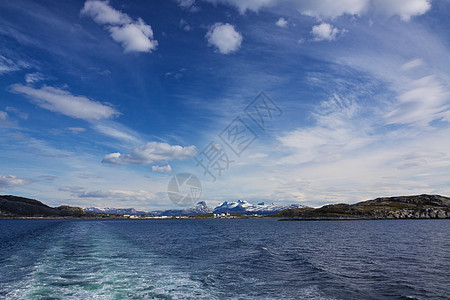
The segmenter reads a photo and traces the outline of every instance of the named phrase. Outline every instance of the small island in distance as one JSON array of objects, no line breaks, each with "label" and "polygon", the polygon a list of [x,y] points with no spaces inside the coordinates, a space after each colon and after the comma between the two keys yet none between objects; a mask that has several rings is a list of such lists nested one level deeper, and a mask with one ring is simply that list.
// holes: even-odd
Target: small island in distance
[{"label": "small island in distance", "polygon": [[[319,208],[301,207],[284,209],[278,212],[264,215],[244,213],[246,212],[232,211],[230,216],[236,218],[266,217],[279,219],[283,221],[312,220],[355,220],[368,219],[372,220],[385,219],[450,219],[450,197],[423,194],[410,196],[386,197],[350,204],[332,204],[323,206]],[[51,207],[37,200],[10,195],[0,195],[0,218],[133,218],[137,219],[144,218],[160,218],[164,212],[157,213],[153,212],[136,214],[128,213],[124,214],[98,213],[83,210],[83,208],[64,205],[57,207]],[[190,214],[171,214],[170,218],[180,217],[187,218],[213,218],[211,211],[205,210],[200,213],[192,213],[192,209]],[[238,200],[238,204],[249,203]],[[205,206],[204,202],[200,203]]]}]

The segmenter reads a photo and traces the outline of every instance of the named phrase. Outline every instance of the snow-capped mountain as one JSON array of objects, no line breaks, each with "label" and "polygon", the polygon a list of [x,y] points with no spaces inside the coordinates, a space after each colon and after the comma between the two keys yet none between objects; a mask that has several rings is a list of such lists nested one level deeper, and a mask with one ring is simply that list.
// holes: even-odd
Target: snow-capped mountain
[{"label": "snow-capped mountain", "polygon": [[239,200],[235,202],[228,202],[226,201],[213,208],[208,207],[205,201],[201,201],[192,207],[184,209],[177,209],[161,211],[152,211],[150,212],[138,211],[133,208],[122,209],[118,208],[103,208],[89,207],[84,209],[83,211],[95,213],[118,214],[140,215],[144,214],[155,215],[195,215],[200,214],[223,213],[236,213],[248,215],[256,214],[263,215],[273,214],[286,209],[299,208],[307,207],[299,204],[285,205],[276,205],[272,203],[267,205],[263,202],[256,204],[252,204],[244,200]]},{"label": "snow-capped mountain", "polygon": [[227,212],[232,213],[253,214],[257,214],[264,215],[276,213],[283,210],[287,209],[300,208],[304,208],[308,206],[298,204],[284,205],[276,205],[272,203],[267,205],[263,202],[256,204],[258,205],[251,204],[244,200],[239,200],[235,202],[229,202],[225,201],[214,208],[213,213],[225,213]]},{"label": "snow-capped mountain", "polygon": [[200,201],[194,206],[189,208],[178,210],[169,210],[158,212],[158,214],[163,215],[191,215],[204,214],[208,214],[212,213],[212,208],[208,207],[205,201]]},{"label": "snow-capped mountain", "polygon": [[112,208],[108,207],[104,208],[92,207],[82,209],[86,212],[90,212],[98,214],[100,213],[111,214],[115,214],[122,215],[126,214],[131,215],[140,215],[147,214],[147,212],[143,211],[137,211],[136,209],[132,208]]}]

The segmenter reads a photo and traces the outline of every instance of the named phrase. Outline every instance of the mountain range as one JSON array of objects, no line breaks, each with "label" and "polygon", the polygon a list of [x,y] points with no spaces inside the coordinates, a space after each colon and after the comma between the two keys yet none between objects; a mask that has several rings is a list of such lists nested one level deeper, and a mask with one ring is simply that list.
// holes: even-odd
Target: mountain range
[{"label": "mountain range", "polygon": [[223,213],[230,212],[228,213],[250,214],[267,215],[276,213],[284,210],[289,209],[307,208],[307,206],[302,205],[298,204],[284,205],[266,204],[262,202],[255,205],[248,202],[244,200],[239,200],[235,202],[228,202],[226,201],[220,204],[213,209],[213,213]]},{"label": "mountain range", "polygon": [[240,215],[267,215],[285,220],[342,220],[365,219],[450,219],[450,198],[438,195],[423,195],[384,197],[360,202],[353,204],[332,204],[323,206],[319,208],[312,208],[299,205],[280,205],[259,203],[255,205],[243,200],[239,200],[235,202],[224,202],[213,208],[208,207],[204,201],[198,202],[195,206],[186,209],[146,212],[133,209],[120,209],[110,208],[102,209],[90,207],[85,209],[64,205],[56,207],[51,207],[37,200],[10,195],[0,195],[0,218],[45,217],[93,218],[124,217],[124,215],[202,215],[228,213]]},{"label": "mountain range", "polygon": [[206,201],[201,201],[189,208],[183,209],[177,209],[158,211],[151,211],[147,212],[141,211],[137,211],[132,208],[125,209],[111,208],[100,208],[92,207],[84,208],[84,211],[95,213],[118,214],[141,215],[145,214],[154,215],[190,215],[213,214],[230,213],[248,215],[258,214],[259,215],[269,215],[288,209],[306,208],[306,206],[297,204],[285,205],[279,205],[271,204],[267,205],[263,202],[256,204],[251,204],[244,200],[238,200],[235,202],[228,202],[226,201],[213,208],[207,206]]}]

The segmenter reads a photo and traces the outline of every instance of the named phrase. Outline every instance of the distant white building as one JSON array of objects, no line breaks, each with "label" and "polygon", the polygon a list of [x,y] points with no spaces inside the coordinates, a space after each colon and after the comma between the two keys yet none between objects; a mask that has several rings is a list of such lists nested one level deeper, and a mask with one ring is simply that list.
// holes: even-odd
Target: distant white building
[{"label": "distant white building", "polygon": [[230,216],[230,213],[226,212],[228,213],[216,213],[218,214],[214,213],[213,216],[215,218],[225,218]]}]

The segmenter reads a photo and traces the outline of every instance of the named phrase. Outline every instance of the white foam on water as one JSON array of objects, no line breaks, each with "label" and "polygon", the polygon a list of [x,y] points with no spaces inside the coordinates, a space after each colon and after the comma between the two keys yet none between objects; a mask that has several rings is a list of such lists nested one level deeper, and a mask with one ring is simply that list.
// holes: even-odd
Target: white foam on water
[{"label": "white foam on water", "polygon": [[[91,228],[77,228],[77,234],[83,233],[74,239],[74,231],[60,234],[56,237],[41,242],[50,243],[48,247],[39,257],[25,277],[15,284],[6,296],[7,299],[218,299],[213,290],[206,290],[202,287],[202,283],[191,279],[190,274],[178,270],[162,258],[141,249],[129,242],[105,230],[101,230],[101,235],[93,234],[92,230],[106,229],[95,226]],[[80,226],[88,225],[80,222]]]},{"label": "white foam on water", "polygon": [[306,288],[303,290],[304,294],[303,299],[320,300],[332,300],[336,299],[336,298],[325,296],[322,295],[317,287],[318,286],[309,286],[311,287]]}]

